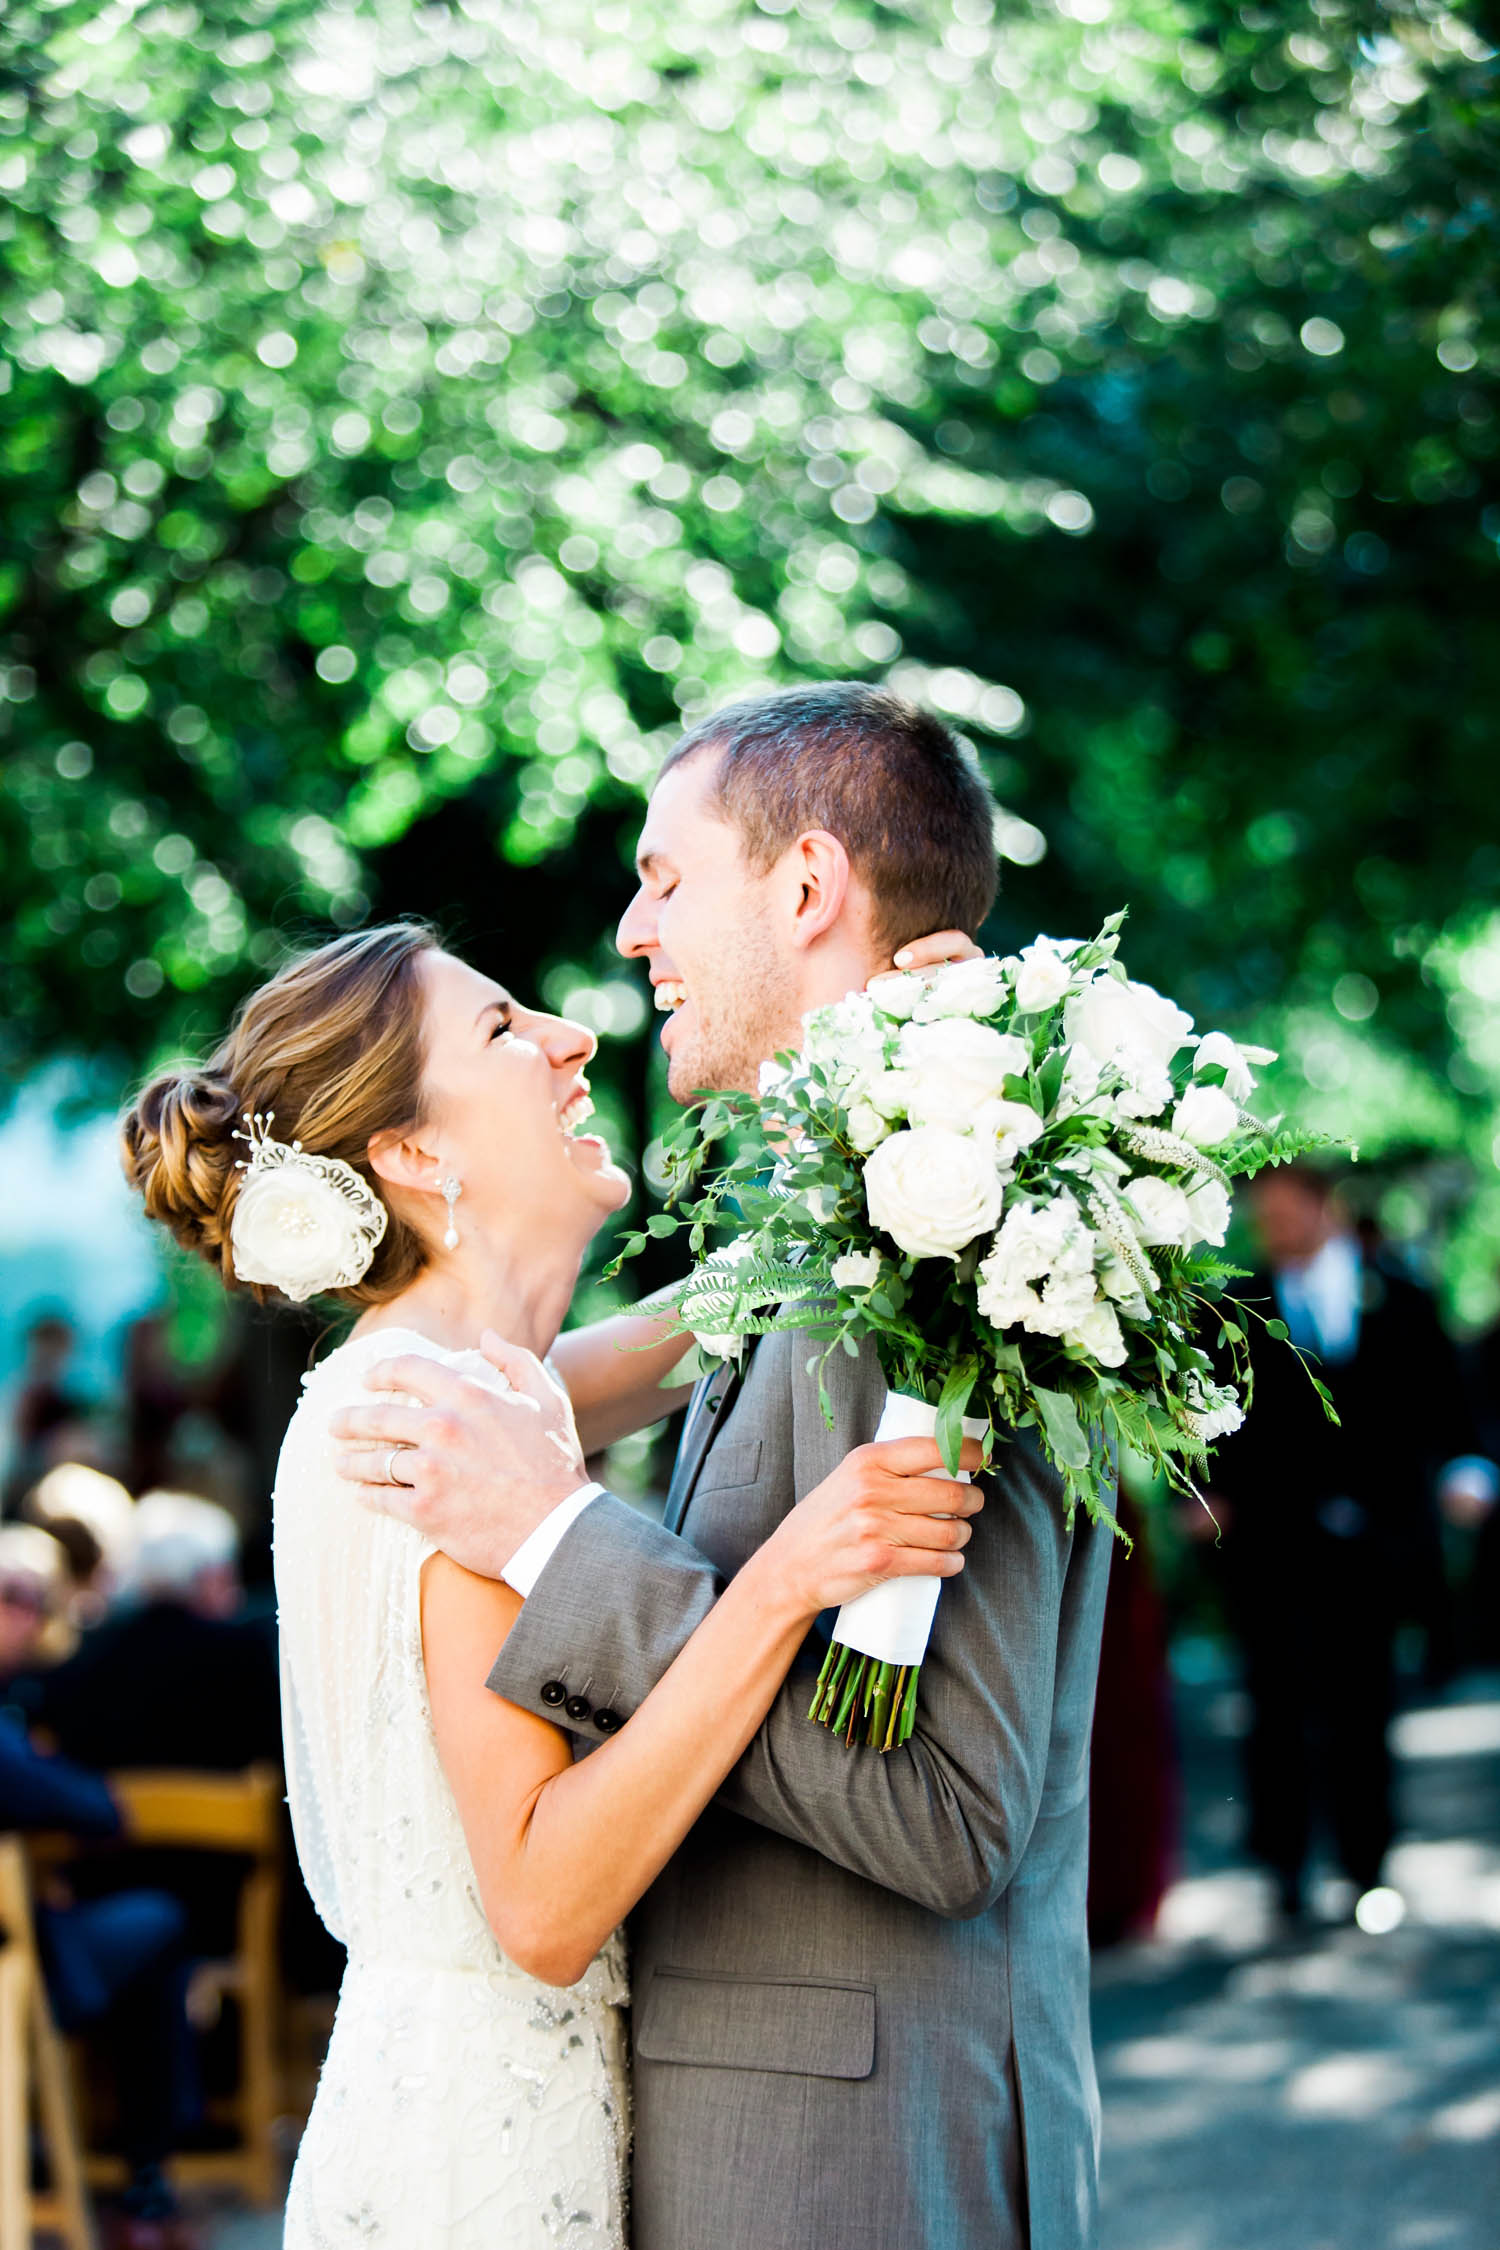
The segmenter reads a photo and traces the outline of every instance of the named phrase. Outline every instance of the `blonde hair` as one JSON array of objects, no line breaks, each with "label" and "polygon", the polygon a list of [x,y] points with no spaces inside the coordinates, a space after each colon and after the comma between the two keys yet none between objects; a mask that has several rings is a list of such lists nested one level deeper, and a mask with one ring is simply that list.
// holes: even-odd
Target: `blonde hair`
[{"label": "blonde hair", "polygon": [[[423,1121],[423,998],[418,964],[440,941],[425,923],[402,922],[342,937],[293,960],[243,1004],[223,1042],[207,1062],[166,1071],[147,1085],[121,1118],[126,1178],[141,1194],[147,1214],[217,1269],[227,1288],[237,1286],[228,1245],[246,1147],[236,1137],[248,1112],[273,1114],[276,1137],[349,1163],[379,1196],[383,1192],[368,1163],[368,1141],[379,1132],[408,1130]],[[427,1259],[421,1234],[392,1211],[383,1241],[362,1281],[337,1295],[353,1305],[381,1305],[408,1287]]]}]

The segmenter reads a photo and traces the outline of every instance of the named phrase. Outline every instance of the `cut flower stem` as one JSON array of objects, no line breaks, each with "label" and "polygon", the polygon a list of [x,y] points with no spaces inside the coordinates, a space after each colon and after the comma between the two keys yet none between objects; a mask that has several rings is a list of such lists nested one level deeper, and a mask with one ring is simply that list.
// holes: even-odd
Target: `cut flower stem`
[{"label": "cut flower stem", "polygon": [[908,1742],[914,1730],[920,1667],[881,1661],[835,1641],[831,1643],[821,1670],[808,1717],[842,1736],[850,1747],[858,1743],[884,1752]]}]

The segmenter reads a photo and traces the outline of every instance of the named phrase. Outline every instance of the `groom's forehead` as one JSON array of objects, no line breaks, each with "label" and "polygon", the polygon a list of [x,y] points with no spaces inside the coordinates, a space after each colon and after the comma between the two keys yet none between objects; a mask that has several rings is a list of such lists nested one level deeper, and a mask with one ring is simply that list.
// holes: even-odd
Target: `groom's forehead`
[{"label": "groom's forehead", "polygon": [[652,792],[636,852],[636,865],[643,877],[653,874],[665,863],[678,864],[685,858],[711,851],[738,851],[738,834],[727,820],[713,787],[716,769],[710,756],[693,756],[666,770]]}]

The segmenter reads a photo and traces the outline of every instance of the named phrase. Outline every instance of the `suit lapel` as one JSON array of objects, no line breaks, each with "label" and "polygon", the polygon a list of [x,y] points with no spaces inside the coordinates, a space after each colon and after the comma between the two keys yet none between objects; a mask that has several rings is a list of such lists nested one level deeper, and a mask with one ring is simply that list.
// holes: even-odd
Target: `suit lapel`
[{"label": "suit lapel", "polygon": [[[666,1529],[678,1533],[707,1453],[741,1379],[742,1369],[739,1361],[726,1361],[723,1367],[700,1379],[694,1390],[683,1429],[663,1519]],[[748,1357],[748,1346],[740,1357]]]}]

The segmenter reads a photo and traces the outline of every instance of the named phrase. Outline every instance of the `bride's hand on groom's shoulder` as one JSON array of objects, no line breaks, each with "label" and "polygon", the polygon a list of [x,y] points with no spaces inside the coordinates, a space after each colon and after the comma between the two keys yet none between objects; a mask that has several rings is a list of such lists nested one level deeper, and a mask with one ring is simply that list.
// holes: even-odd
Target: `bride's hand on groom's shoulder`
[{"label": "bride's hand on groom's shoulder", "polygon": [[982,949],[964,932],[950,930],[927,935],[909,942],[894,953],[892,965],[897,970],[930,970],[949,962],[966,960],[979,957]]},{"label": "bride's hand on groom's shoulder", "polygon": [[336,1468],[367,1506],[407,1521],[467,1570],[497,1580],[525,1540],[555,1508],[588,1481],[567,1394],[533,1355],[487,1331],[481,1347],[511,1387],[497,1390],[424,1353],[397,1354],[372,1366],[368,1378],[370,1403],[344,1408],[332,1418],[331,1429],[338,1446]]}]

